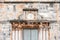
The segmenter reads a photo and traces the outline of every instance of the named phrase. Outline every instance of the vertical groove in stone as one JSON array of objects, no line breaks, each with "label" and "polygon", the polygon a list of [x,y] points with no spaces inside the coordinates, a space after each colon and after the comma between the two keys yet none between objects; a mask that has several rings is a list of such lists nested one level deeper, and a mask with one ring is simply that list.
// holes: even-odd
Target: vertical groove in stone
[{"label": "vertical groove in stone", "polygon": [[44,39],[41,40],[45,40],[45,28],[43,28],[43,34],[42,32],[43,36],[42,38]]},{"label": "vertical groove in stone", "polygon": [[46,33],[46,27],[45,30],[45,40],[47,40]]},{"label": "vertical groove in stone", "polygon": [[48,40],[50,40],[50,30],[48,28]]},{"label": "vertical groove in stone", "polygon": [[42,40],[43,40],[43,27],[42,29]]}]

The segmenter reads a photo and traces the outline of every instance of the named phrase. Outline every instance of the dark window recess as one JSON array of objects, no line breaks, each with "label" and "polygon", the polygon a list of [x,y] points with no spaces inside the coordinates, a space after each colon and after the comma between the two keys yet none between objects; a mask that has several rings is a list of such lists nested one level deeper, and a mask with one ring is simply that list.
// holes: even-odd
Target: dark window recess
[{"label": "dark window recess", "polygon": [[50,3],[50,7],[53,7],[55,5],[52,3]]},{"label": "dark window recess", "polygon": [[25,24],[28,24],[26,21]]},{"label": "dark window recess", "polygon": [[23,11],[38,11],[38,9],[31,9],[25,8],[27,9],[23,9]]},{"label": "dark window recess", "polygon": [[13,5],[14,11],[15,13],[16,9],[16,7],[15,9],[16,5]]},{"label": "dark window recess", "polygon": [[60,28],[59,26],[59,30],[60,32]]},{"label": "dark window recess", "polygon": [[60,9],[60,3],[59,5],[59,11]]}]

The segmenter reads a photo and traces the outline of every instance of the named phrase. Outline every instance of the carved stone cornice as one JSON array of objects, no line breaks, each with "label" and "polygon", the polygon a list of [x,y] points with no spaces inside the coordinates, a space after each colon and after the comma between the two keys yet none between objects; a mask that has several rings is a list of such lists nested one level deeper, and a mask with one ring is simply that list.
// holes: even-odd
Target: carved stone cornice
[{"label": "carved stone cornice", "polygon": [[11,21],[12,27],[13,30],[18,29],[32,29],[45,28],[49,28],[49,22],[44,22],[32,21],[23,20],[21,21]]}]

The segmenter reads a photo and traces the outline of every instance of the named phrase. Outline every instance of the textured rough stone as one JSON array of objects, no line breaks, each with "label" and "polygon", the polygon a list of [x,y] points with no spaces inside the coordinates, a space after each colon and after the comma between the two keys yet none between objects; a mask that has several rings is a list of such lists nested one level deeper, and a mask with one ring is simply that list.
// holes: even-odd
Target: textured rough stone
[{"label": "textured rough stone", "polygon": [[[5,4],[3,3],[2,4],[0,3],[0,22],[2,21],[7,21],[7,20],[14,20],[14,19],[18,19],[19,15],[21,17],[21,19],[25,19],[23,18],[25,16],[23,15],[24,14],[24,11],[23,11],[24,8],[31,8],[32,5],[32,8],[37,8],[38,9],[38,19],[41,20],[41,16],[43,16],[45,20],[46,19],[46,20],[56,20],[56,11],[55,8],[56,8],[56,5],[58,5],[59,8],[59,4],[53,4],[53,6],[50,5],[50,4],[40,4],[40,3],[37,3],[37,4],[34,3],[34,4]],[[0,23],[0,40],[10,40],[10,32],[11,32],[11,29],[13,29],[11,27],[12,27],[11,24],[9,22]],[[56,40],[56,39],[60,40],[60,24],[57,23],[51,23],[50,26],[52,28],[50,29],[50,38],[51,40]],[[41,1],[41,0],[0,0],[0,2],[3,2],[3,1]],[[42,1],[47,1],[47,0],[42,0]],[[59,14],[60,12],[58,13],[60,18],[60,14]],[[52,0],[49,0],[49,1],[52,1]],[[57,10],[60,11],[60,10]],[[47,14],[45,15],[45,14]],[[54,0],[53,0],[54,1]],[[47,15],[47,16],[46,15]],[[60,19],[59,20],[60,20]]]}]

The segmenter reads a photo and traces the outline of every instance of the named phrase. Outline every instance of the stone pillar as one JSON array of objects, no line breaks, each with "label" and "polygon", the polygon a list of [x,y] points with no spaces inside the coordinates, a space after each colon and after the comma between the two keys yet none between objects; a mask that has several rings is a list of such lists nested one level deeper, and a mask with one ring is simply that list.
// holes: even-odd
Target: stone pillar
[{"label": "stone pillar", "polygon": [[43,27],[42,29],[42,33],[41,31],[42,36],[42,40],[43,40]]},{"label": "stone pillar", "polygon": [[16,40],[16,38],[15,35],[16,37],[15,29],[12,33],[12,40]]},{"label": "stone pillar", "polygon": [[40,28],[39,31],[39,40],[42,40],[42,28]]},{"label": "stone pillar", "polygon": [[22,29],[20,29],[19,32],[19,40],[22,40]]},{"label": "stone pillar", "polygon": [[48,40],[50,40],[50,30],[48,28]]},{"label": "stone pillar", "polygon": [[16,40],[19,40],[19,33],[17,29],[16,30]]},{"label": "stone pillar", "polygon": [[43,28],[43,40],[45,40],[45,28]]},{"label": "stone pillar", "polygon": [[46,29],[45,32],[45,40],[48,40],[48,29]]}]

